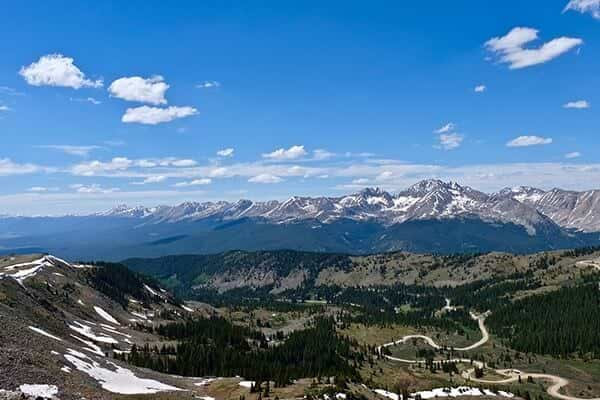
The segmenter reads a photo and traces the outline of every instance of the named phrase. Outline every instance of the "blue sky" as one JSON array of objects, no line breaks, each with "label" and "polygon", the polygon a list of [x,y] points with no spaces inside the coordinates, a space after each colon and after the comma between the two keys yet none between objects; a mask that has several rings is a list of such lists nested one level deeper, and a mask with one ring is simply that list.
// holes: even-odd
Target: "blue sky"
[{"label": "blue sky", "polygon": [[488,192],[515,185],[585,189],[600,187],[598,89],[600,82],[600,0],[405,2],[371,1],[237,2],[233,1],[177,2],[177,6],[157,1],[104,2],[46,2],[4,5],[0,36],[0,214],[53,214],[91,212],[123,203],[152,205],[190,200],[282,199],[292,195],[339,195],[375,185],[395,192],[423,178],[454,180]]}]

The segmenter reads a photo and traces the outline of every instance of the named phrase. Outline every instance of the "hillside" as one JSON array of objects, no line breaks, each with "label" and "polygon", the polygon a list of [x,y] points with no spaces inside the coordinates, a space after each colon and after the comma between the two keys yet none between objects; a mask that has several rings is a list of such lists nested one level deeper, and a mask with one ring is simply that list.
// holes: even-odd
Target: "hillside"
[{"label": "hillside", "polygon": [[0,331],[0,389],[14,390],[20,388],[26,393],[45,389],[62,399],[77,399],[81,398],[108,399],[118,394],[152,393],[176,391],[193,385],[172,378],[126,365],[112,358],[116,355],[129,351],[134,343],[151,342],[158,339],[142,328],[161,321],[182,319],[193,310],[187,310],[149,279],[137,275],[120,266],[70,264],[49,254],[0,258],[0,320],[2,324]]},{"label": "hillside", "polygon": [[275,294],[300,288],[308,290],[323,286],[356,287],[404,285],[447,286],[459,286],[478,281],[491,280],[500,281],[515,273],[532,273],[544,282],[544,286],[560,286],[566,284],[581,272],[589,271],[584,262],[600,257],[600,251],[591,248],[574,251],[559,251],[522,255],[498,252],[477,254],[438,255],[398,252],[359,256],[339,254],[300,252],[286,250],[253,252],[233,251],[210,255],[190,255],[170,256],[151,259],[128,259],[122,262],[133,270],[154,276],[171,289],[188,296],[193,295],[194,291],[215,290],[221,293],[235,289],[258,289],[263,293],[269,292]]}]

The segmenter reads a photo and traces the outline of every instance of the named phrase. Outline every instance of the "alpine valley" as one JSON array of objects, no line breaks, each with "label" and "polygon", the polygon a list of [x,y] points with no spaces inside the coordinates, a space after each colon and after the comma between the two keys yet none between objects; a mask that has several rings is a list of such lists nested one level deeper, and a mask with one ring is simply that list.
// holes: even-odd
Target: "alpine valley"
[{"label": "alpine valley", "polygon": [[187,202],[174,206],[138,207],[117,206],[109,211],[86,215],[44,216],[0,216],[0,252],[5,253],[52,253],[75,259],[93,259],[116,260],[132,257],[147,257],[187,253],[213,253],[230,250],[262,250],[287,249],[362,254],[403,250],[408,251],[441,253],[503,251],[521,253],[595,245],[600,244],[600,190],[578,192],[556,189],[546,191],[529,187],[508,188],[489,194],[456,183],[437,180],[425,180],[395,194],[378,189],[369,188],[356,193],[339,197],[293,197],[285,201]]}]

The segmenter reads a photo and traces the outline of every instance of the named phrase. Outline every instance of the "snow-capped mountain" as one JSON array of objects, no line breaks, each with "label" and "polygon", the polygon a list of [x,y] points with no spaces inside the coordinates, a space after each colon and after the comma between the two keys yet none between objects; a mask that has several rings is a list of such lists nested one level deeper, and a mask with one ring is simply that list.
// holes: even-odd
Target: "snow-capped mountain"
[{"label": "snow-capped mountain", "polygon": [[579,230],[586,232],[596,232],[600,231],[600,190],[594,190],[578,192],[574,191],[569,191],[556,188],[548,191],[526,187],[519,187],[511,189],[505,189],[499,193],[500,196],[512,198],[522,203],[535,208],[541,213],[549,217],[557,224],[565,228],[569,228]]},{"label": "snow-capped mountain", "polygon": [[550,220],[524,201],[517,194],[513,196],[501,195],[490,195],[456,183],[437,180],[424,180],[394,195],[377,188],[368,188],[357,193],[340,197],[293,197],[285,201],[254,202],[249,200],[241,200],[237,202],[187,202],[174,206],[161,206],[153,208],[134,207],[129,209],[121,206],[100,215],[107,216],[132,217],[153,223],[164,222],[171,223],[185,221],[195,221],[207,218],[216,218],[226,220],[234,220],[242,218],[260,218],[273,223],[288,223],[311,219],[326,223],[342,219],[358,221],[373,221],[387,226],[413,220],[440,219],[466,217],[477,217],[486,221],[518,224],[525,227],[530,234],[535,234],[537,226],[551,224]]},{"label": "snow-capped mountain", "polygon": [[503,190],[497,193],[489,194],[452,182],[425,180],[397,193],[371,188],[340,197],[293,197],[284,201],[186,202],[174,206],[138,207],[119,206],[105,212],[83,216],[47,217],[0,217],[0,253],[51,252],[79,259],[89,258],[116,259],[138,256],[151,257],[172,254],[210,253],[238,249],[250,250],[283,249],[355,253],[359,254],[402,250],[443,253],[493,251],[526,252],[599,245],[600,234],[600,191],[576,193],[556,189],[547,191],[526,187]]}]

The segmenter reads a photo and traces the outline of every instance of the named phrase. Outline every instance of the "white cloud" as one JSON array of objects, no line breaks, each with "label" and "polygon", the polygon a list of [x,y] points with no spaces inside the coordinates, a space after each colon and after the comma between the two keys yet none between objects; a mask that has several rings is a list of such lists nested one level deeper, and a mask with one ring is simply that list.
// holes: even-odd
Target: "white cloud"
[{"label": "white cloud", "polygon": [[0,105],[0,112],[7,112],[12,110],[7,106],[1,105]]},{"label": "white cloud", "polygon": [[166,165],[171,165],[177,167],[192,167],[198,164],[195,160],[187,159],[175,159],[177,160],[172,160]]},{"label": "white cloud", "polygon": [[524,48],[526,44],[530,43],[538,38],[538,30],[532,28],[522,27],[513,28],[506,36],[492,38],[485,43],[486,48],[498,56],[500,62],[508,64],[510,69],[518,69],[533,66],[547,62],[561,55],[582,44],[582,40],[578,38],[562,37],[556,38],[543,44],[537,48]]},{"label": "white cloud", "polygon": [[581,157],[581,153],[579,152],[572,152],[565,154],[565,158],[570,159],[578,158]]},{"label": "white cloud", "polygon": [[114,140],[108,140],[104,141],[104,144],[108,145],[106,146],[117,147],[123,146],[127,143],[125,141],[117,139],[112,139]]},{"label": "white cloud", "polygon": [[464,141],[464,136],[460,134],[456,133],[444,133],[439,135],[438,139],[439,139],[439,147],[445,150],[452,150],[457,148],[461,146],[463,139]]},{"label": "white cloud", "polygon": [[37,165],[28,163],[22,164],[15,163],[11,160],[7,158],[0,158],[0,176],[19,175],[29,174],[43,171],[45,169]]},{"label": "white cloud", "polygon": [[2,94],[10,96],[23,96],[26,95],[22,92],[20,92],[13,88],[5,86],[0,86],[0,94]]},{"label": "white cloud", "polygon": [[116,157],[107,162],[103,162],[96,160],[75,165],[71,170],[72,174],[84,176],[92,176],[109,172],[128,170],[134,163],[133,161],[125,157]]},{"label": "white cloud", "polygon": [[566,7],[565,6],[564,12],[569,10],[573,10],[577,11],[581,13],[588,13],[592,15],[595,19],[600,19],[600,0],[570,0]]},{"label": "white cloud", "polygon": [[217,88],[221,86],[220,82],[216,81],[205,81],[201,83],[197,85],[196,84],[196,88],[204,89],[205,88]]},{"label": "white cloud", "polygon": [[486,91],[487,89],[486,85],[479,85],[475,87],[474,90],[477,93],[481,93]]},{"label": "white cloud", "polygon": [[97,194],[102,193],[102,194],[118,192],[121,189],[117,188],[105,188],[98,184],[85,185],[83,184],[73,184],[68,187],[74,190],[78,193],[85,194]]},{"label": "white cloud", "polygon": [[126,157],[115,157],[108,161],[101,161],[97,160],[76,164],[67,171],[74,175],[85,176],[100,176],[130,178],[133,177],[141,177],[146,178],[152,176],[163,175],[167,177],[176,177],[181,176],[178,171],[182,170],[186,171],[198,165],[197,162],[191,159],[184,159],[172,157],[149,159],[140,159],[132,160]]},{"label": "white cloud", "polygon": [[249,179],[248,178],[248,182],[254,183],[271,184],[279,183],[283,181],[283,179],[278,176],[270,174],[264,173],[266,174],[260,174]]},{"label": "white cloud", "polygon": [[447,133],[454,130],[455,128],[455,124],[451,122],[448,123],[433,132],[438,134]]},{"label": "white cloud", "polygon": [[536,136],[520,136],[506,143],[506,147],[524,147],[538,145],[543,145],[550,144],[553,142],[552,138],[547,138]]},{"label": "white cloud", "polygon": [[94,145],[86,146],[62,145],[42,145],[36,147],[55,150],[63,152],[66,154],[77,156],[84,157],[88,156],[91,151],[102,148],[99,146]]},{"label": "white cloud", "polygon": [[128,108],[122,118],[122,122],[127,123],[137,123],[150,125],[154,125],[172,121],[176,119],[192,116],[198,114],[198,112],[195,108],[187,106],[181,107],[172,106],[167,108],[161,108],[145,106],[133,108]]},{"label": "white cloud", "polygon": [[319,161],[326,160],[334,157],[335,153],[330,152],[324,149],[317,149],[313,151],[313,159]]},{"label": "white cloud", "polygon": [[58,191],[60,189],[56,187],[49,187],[35,186],[28,189],[27,190],[28,192],[39,193],[54,191]]},{"label": "white cloud", "polygon": [[567,103],[563,105],[563,108],[570,109],[586,109],[590,108],[590,105],[588,101],[584,100],[579,100],[577,101],[572,101]]},{"label": "white cloud", "polygon": [[297,159],[303,157],[307,155],[307,153],[303,145],[294,145],[287,149],[281,148],[269,153],[261,155],[265,158],[275,160],[292,160]]},{"label": "white cloud", "polygon": [[86,87],[98,88],[103,86],[102,80],[93,81],[86,78],[85,74],[73,63],[73,58],[67,57],[60,54],[49,54],[41,57],[38,61],[20,69],[19,74],[25,79],[28,84],[35,86],[45,86],[68,87],[75,89]]},{"label": "white cloud", "polygon": [[176,183],[173,187],[185,187],[196,186],[207,185],[211,183],[213,179],[207,178],[201,178],[199,179],[195,179],[191,181],[181,182]]},{"label": "white cloud", "polygon": [[218,150],[216,154],[221,157],[232,157],[234,154],[234,148],[225,148],[225,149]]},{"label": "white cloud", "polygon": [[142,181],[136,182],[132,182],[132,184],[137,185],[142,185],[159,183],[164,182],[167,178],[166,176],[160,175],[156,175],[154,176],[150,176],[146,178]]},{"label": "white cloud", "polygon": [[464,136],[454,131],[456,129],[456,125],[451,121],[438,129],[433,132],[438,134],[438,139],[439,143],[433,147],[438,148],[445,150],[452,150],[458,148],[462,143]]},{"label": "white cloud", "polygon": [[86,98],[70,98],[70,101],[77,102],[86,102],[90,103],[94,105],[98,105],[102,103],[102,102],[92,97],[88,97]]},{"label": "white cloud", "polygon": [[165,95],[170,86],[165,83],[162,76],[156,76],[146,79],[136,76],[132,77],[123,77],[112,82],[108,89],[112,97],[114,97],[129,101],[132,101],[157,105],[168,104]]}]

